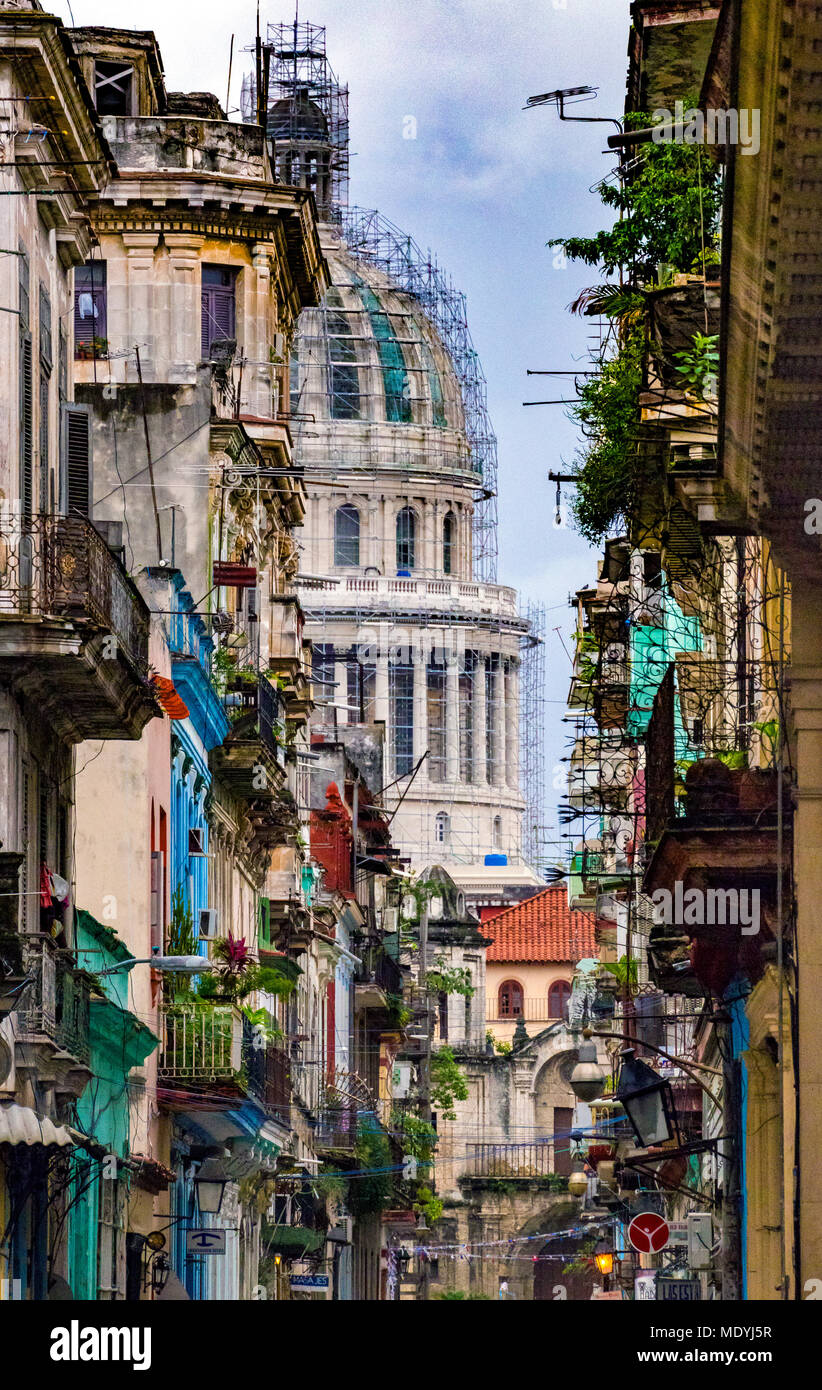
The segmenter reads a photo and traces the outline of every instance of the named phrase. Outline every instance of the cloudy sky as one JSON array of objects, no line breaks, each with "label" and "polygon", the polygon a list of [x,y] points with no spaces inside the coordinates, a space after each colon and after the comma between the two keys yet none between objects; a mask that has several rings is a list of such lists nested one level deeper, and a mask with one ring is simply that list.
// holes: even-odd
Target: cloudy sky
[{"label": "cloudy sky", "polygon": [[[560,626],[567,647],[574,624],[566,597],[593,574],[593,556],[571,529],[554,529],[554,492],[545,475],[573,459],[577,435],[561,407],[523,408],[522,401],[560,397],[556,379],[526,376],[526,369],[563,369],[583,361],[591,325],[567,315],[566,305],[596,275],[580,264],[558,269],[545,243],[553,235],[597,230],[602,216],[598,199],[588,191],[614,165],[604,153],[607,126],[561,124],[552,108],[522,111],[528,95],[583,83],[600,88],[597,104],[578,107],[579,114],[619,116],[624,98],[629,0],[394,0],[300,0],[300,19],[327,25],[329,53],[338,75],[351,89],[352,202],[378,209],[434,253],[468,297],[471,330],[488,378],[491,411],[500,446],[500,578],[546,604],[548,611],[548,772],[565,751],[561,704],[567,694],[569,665],[554,627]],[[254,40],[256,0],[71,0],[75,23],[131,27],[154,28],[162,50],[168,86],[173,90],[212,90],[225,102],[231,34],[236,35],[232,106],[238,104],[240,77],[251,61],[244,49]],[[293,0],[262,0],[262,24],[294,19]],[[408,115],[416,119],[416,140],[404,139]],[[52,0],[53,8],[69,20],[69,0]]]}]

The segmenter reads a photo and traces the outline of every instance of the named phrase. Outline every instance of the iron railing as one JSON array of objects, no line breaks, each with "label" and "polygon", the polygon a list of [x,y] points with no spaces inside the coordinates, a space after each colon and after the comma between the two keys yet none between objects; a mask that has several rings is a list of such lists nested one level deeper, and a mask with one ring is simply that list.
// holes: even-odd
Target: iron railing
[{"label": "iron railing", "polygon": [[202,1083],[231,1079],[240,1072],[242,1061],[243,1018],[231,1005],[170,1005],[163,1009],[162,1046],[159,1056],[158,1073],[161,1078],[172,1078]]},{"label": "iron railing", "polygon": [[283,759],[282,732],[283,727],[278,694],[271,681],[264,677],[246,680],[238,677],[230,679],[222,700],[223,707],[231,725],[228,741],[259,741],[276,758]]},{"label": "iron railing", "polygon": [[30,1038],[45,1037],[80,1061],[88,1064],[90,1056],[89,1022],[91,981],[85,973],[77,969],[71,952],[57,947],[50,938],[42,937],[23,938],[23,967],[30,983],[21,991],[18,1015],[21,1032]]},{"label": "iron railing", "polygon": [[515,1024],[521,1015],[526,1022],[561,1022],[563,1017],[552,1012],[547,998],[526,998],[522,1002],[521,1008],[516,1012],[504,1013],[500,1011],[498,1000],[489,1004],[487,1015],[489,1022],[511,1023]]},{"label": "iron railing", "polygon": [[243,1023],[242,1048],[243,1064],[249,1093],[269,1111],[284,1122],[288,1122],[290,1111],[291,1089],[289,1059],[286,1051],[264,1037],[264,1033],[244,1018]]},{"label": "iron railing", "polygon": [[553,1145],[549,1143],[501,1144],[468,1143],[467,1148],[467,1166],[466,1171],[469,1176],[530,1178],[554,1176],[558,1190],[567,1184],[567,1179],[554,1172]]},{"label": "iron railing", "polygon": [[112,635],[132,666],[144,676],[148,671],[149,611],[95,528],[82,516],[37,515],[26,519],[0,511],[0,617],[19,615],[68,619],[88,624]]}]

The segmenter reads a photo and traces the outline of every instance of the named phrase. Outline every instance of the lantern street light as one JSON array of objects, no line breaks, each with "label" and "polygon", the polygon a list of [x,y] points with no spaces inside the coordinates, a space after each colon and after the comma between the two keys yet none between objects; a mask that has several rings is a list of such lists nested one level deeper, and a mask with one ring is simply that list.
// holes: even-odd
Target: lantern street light
[{"label": "lantern street light", "polygon": [[194,1180],[199,1210],[206,1214],[219,1214],[227,1181],[222,1163],[215,1157],[207,1157],[201,1165]]},{"label": "lantern street light", "polygon": [[676,1111],[670,1082],[660,1076],[636,1056],[633,1048],[625,1048],[621,1054],[622,1060],[616,1097],[621,1103],[641,1147],[646,1148],[667,1142],[678,1134]]},{"label": "lantern street light", "polygon": [[594,1042],[586,1041],[579,1047],[578,1060],[571,1073],[569,1083],[577,1099],[586,1102],[594,1101],[602,1095],[608,1076],[606,1072],[597,1060],[597,1048]]},{"label": "lantern street light", "polygon": [[594,1258],[598,1272],[606,1278],[612,1274],[614,1263],[614,1254],[610,1244],[603,1236],[598,1241],[594,1249]]}]

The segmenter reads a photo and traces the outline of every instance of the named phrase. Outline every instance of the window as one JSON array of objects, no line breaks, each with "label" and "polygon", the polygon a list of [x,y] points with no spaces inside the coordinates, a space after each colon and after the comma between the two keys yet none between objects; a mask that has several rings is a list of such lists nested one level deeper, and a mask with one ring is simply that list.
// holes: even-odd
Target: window
[{"label": "window", "polygon": [[356,507],[347,504],[337,509],[335,516],[334,553],[334,564],[338,566],[358,566],[360,562],[360,514]]},{"label": "window", "polygon": [[358,368],[355,364],[358,358],[357,344],[349,317],[343,312],[327,312],[327,322],[329,365],[329,385],[331,401],[331,417],[337,419],[358,419],[360,415],[360,397]]},{"label": "window", "polygon": [[104,355],[107,350],[107,267],[105,261],[97,260],[76,268],[74,275],[74,322],[75,356],[86,359]]},{"label": "window", "polygon": [[438,995],[438,1034],[440,1042],[448,1040],[448,1017],[449,1013],[448,1002],[448,994],[441,992]]},{"label": "window", "polygon": [[237,271],[231,268],[203,265],[202,270],[202,313],[201,348],[203,360],[209,360],[213,345],[219,342],[234,341],[236,336],[236,293]]},{"label": "window", "polygon": [[565,1007],[571,993],[571,984],[563,979],[552,983],[548,993],[548,1012],[549,1018],[562,1019],[565,1015]]},{"label": "window", "polygon": [[92,500],[92,456],[90,406],[64,402],[61,434],[63,453],[61,463],[60,508],[66,514],[80,514],[87,517],[91,516]]},{"label": "window", "polygon": [[410,570],[414,568],[415,562],[416,536],[416,515],[412,508],[406,506],[398,513],[396,525],[396,561],[398,570]]},{"label": "window", "polygon": [[523,993],[522,986],[517,981],[507,980],[500,985],[498,993],[498,1018],[520,1017],[523,1013]]},{"label": "window", "polygon": [[427,669],[427,713],[429,758],[428,759],[428,776],[431,781],[442,782],[446,780],[446,670],[444,664],[439,664],[432,660]]},{"label": "window", "polygon": [[453,560],[455,521],[453,514],[448,512],[443,522],[443,570],[446,575],[451,575],[453,571]]},{"label": "window", "polygon": [[132,102],[134,70],[132,65],[124,66],[123,61],[96,61],[95,66],[95,106],[100,115],[126,116],[134,114]]},{"label": "window", "polygon": [[333,644],[316,643],[313,648],[313,661],[312,680],[315,688],[313,692],[313,699],[320,704],[328,703],[333,705],[335,701],[335,649]]},{"label": "window", "polygon": [[98,1237],[98,1296],[101,1301],[120,1301],[124,1298],[126,1265],[125,1236],[125,1197],[124,1186],[118,1179],[102,1178],[100,1182],[100,1199]]},{"label": "window", "polygon": [[493,821],[493,848],[499,850],[502,846],[502,816],[496,815]]},{"label": "window", "polygon": [[489,784],[494,784],[494,772],[496,757],[496,692],[497,688],[496,677],[498,657],[492,656],[487,659],[485,670],[486,694],[486,779]]},{"label": "window", "polygon": [[376,665],[372,662],[364,661],[355,647],[348,655],[347,662],[348,720],[351,724],[373,722],[375,715],[376,681]]},{"label": "window", "polygon": [[400,777],[410,773],[414,766],[413,744],[414,732],[414,667],[408,662],[395,662],[389,666],[389,684],[394,765],[394,775]]},{"label": "window", "polygon": [[435,818],[435,841],[438,843],[445,843],[448,839],[450,828],[450,823],[449,816],[444,812],[439,812]]}]

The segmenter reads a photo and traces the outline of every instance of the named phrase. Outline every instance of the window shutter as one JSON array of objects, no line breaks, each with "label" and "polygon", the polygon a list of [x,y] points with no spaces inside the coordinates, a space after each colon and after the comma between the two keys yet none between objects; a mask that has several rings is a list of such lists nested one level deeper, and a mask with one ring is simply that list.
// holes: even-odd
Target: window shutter
[{"label": "window shutter", "polygon": [[152,851],[151,856],[151,946],[162,951],[163,947],[163,909],[164,857],[162,851]]},{"label": "window shutter", "polygon": [[204,361],[209,358],[213,342],[221,340],[234,340],[236,321],[236,273],[230,268],[203,266],[201,347]]},{"label": "window shutter", "polygon": [[48,509],[48,495],[50,460],[49,454],[50,398],[50,389],[49,378],[41,369],[39,409],[40,413],[39,426],[39,508],[41,513],[45,513]]},{"label": "window shutter", "polygon": [[21,494],[22,510],[24,518],[31,518],[33,510],[33,358],[32,339],[30,334],[24,334],[21,340],[20,361],[20,440]]},{"label": "window shutter", "polygon": [[65,514],[79,513],[90,518],[92,503],[92,480],[91,425],[89,407],[66,402],[63,407],[64,419],[63,441],[64,445],[63,474],[61,492],[61,500]]}]

